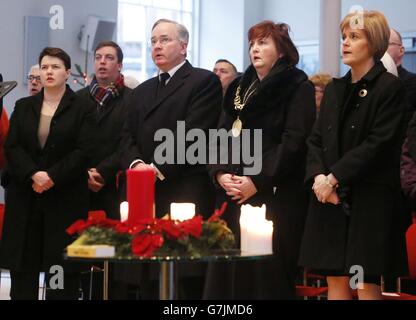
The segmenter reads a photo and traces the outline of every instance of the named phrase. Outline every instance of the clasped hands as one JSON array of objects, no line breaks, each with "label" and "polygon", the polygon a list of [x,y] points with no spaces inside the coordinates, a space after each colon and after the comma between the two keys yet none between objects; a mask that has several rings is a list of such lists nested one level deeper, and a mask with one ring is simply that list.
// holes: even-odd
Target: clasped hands
[{"label": "clasped hands", "polygon": [[217,174],[216,178],[220,186],[225,190],[227,195],[231,197],[233,201],[238,201],[238,205],[242,204],[257,193],[258,191],[253,182],[251,178],[244,176],[237,176],[230,174],[221,172]]},{"label": "clasped hands", "polygon": [[32,184],[32,188],[35,192],[40,194],[48,190],[54,186],[54,182],[53,181],[49,176],[47,172],[43,171],[37,171],[32,177],[33,182]]},{"label": "clasped hands", "polygon": [[88,182],[88,186],[90,190],[94,192],[98,192],[104,187],[105,183],[105,181],[101,175],[97,170],[96,168],[92,168],[88,170],[89,177]]},{"label": "clasped hands", "polygon": [[340,204],[340,200],[336,192],[336,186],[338,182],[335,177],[331,173],[327,176],[322,174],[315,177],[314,185],[313,185],[312,189],[317,197],[318,201],[324,204],[329,203],[336,205]]}]

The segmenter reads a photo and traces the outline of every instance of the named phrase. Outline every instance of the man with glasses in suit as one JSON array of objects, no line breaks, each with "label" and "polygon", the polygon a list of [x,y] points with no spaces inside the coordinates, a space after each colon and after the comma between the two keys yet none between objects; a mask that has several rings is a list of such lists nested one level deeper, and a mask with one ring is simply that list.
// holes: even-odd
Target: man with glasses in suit
[{"label": "man with glasses in suit", "polygon": [[[222,95],[221,82],[215,74],[209,71],[193,67],[186,59],[189,39],[189,33],[184,26],[174,21],[163,19],[155,23],[152,30],[150,43],[152,58],[159,71],[159,75],[139,85],[133,92],[129,107],[129,114],[123,134],[122,153],[122,160],[124,169],[154,168],[158,178],[156,184],[155,199],[156,216],[160,218],[170,211],[170,204],[174,202],[183,203],[194,203],[198,214],[209,216],[213,212],[215,199],[214,187],[206,170],[205,164],[179,163],[178,159],[185,158],[178,145],[186,146],[190,142],[180,141],[181,137],[175,137],[172,146],[175,150],[175,163],[171,164],[161,163],[155,153],[164,142],[154,141],[155,133],[160,129],[170,129],[176,134],[177,122],[185,123],[185,134],[193,129],[201,129],[208,134],[208,130],[216,128],[221,109]],[[197,271],[194,264],[189,266],[189,273],[180,267],[179,274],[186,273],[187,277],[191,275],[197,277],[196,281],[186,281],[195,288],[185,287],[183,279],[180,284],[186,293],[180,298],[189,298],[198,299],[202,297],[203,282],[201,278],[201,270]],[[144,298],[156,298],[157,296],[147,296],[142,290]],[[154,264],[151,271],[157,271]],[[200,288],[195,289],[198,283]]]},{"label": "man with glasses in suit", "polygon": [[43,87],[40,76],[40,70],[39,65],[36,64],[31,67],[27,77],[28,83],[28,92],[30,96],[36,95],[36,94],[40,92]]},{"label": "man with glasses in suit", "polygon": [[391,29],[390,34],[389,46],[387,51],[393,59],[397,67],[399,77],[404,83],[406,87],[407,91],[407,98],[406,100],[408,105],[407,112],[407,120],[406,125],[409,120],[416,109],[416,74],[412,73],[407,70],[402,66],[403,60],[405,53],[405,49],[403,45],[402,38],[400,34],[397,30]]}]

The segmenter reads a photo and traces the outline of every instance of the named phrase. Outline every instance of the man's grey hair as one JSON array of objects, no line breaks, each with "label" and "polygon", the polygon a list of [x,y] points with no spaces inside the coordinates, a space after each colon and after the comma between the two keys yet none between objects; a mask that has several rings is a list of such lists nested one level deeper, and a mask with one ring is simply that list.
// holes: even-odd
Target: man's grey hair
[{"label": "man's grey hair", "polygon": [[39,64],[34,64],[36,65],[31,66],[28,72],[28,75],[30,75],[33,69],[40,69],[40,68]]},{"label": "man's grey hair", "polygon": [[402,44],[403,40],[401,34],[395,29],[391,28],[391,29],[398,37],[400,41],[400,44]]},{"label": "man's grey hair", "polygon": [[188,43],[189,41],[189,33],[186,27],[183,25],[175,21],[167,19],[161,19],[157,21],[156,21],[152,28],[152,32],[159,24],[166,23],[174,24],[177,30],[179,40],[185,43]]}]

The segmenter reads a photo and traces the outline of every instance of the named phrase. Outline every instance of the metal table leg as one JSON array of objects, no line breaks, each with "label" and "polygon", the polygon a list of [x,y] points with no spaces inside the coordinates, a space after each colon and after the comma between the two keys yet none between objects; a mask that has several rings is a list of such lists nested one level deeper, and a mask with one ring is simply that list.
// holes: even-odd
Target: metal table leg
[{"label": "metal table leg", "polygon": [[160,264],[159,287],[159,300],[175,300],[177,296],[176,292],[177,288],[177,277],[175,267],[175,262],[171,261],[164,261]]},{"label": "metal table leg", "polygon": [[108,300],[108,286],[109,268],[109,263],[106,259],[106,261],[104,261],[103,278],[103,300]]}]

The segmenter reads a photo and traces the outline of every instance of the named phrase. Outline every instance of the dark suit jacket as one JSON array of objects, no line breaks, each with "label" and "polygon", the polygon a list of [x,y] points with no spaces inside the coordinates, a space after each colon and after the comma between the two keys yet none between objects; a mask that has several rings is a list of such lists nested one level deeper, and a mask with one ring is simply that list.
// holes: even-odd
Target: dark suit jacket
[{"label": "dark suit jacket", "polygon": [[416,74],[408,71],[401,66],[399,66],[398,69],[398,74],[400,79],[404,82],[406,89],[406,101],[407,103],[405,121],[405,125],[407,125],[412,117],[413,114],[416,110]]},{"label": "dark suit jacket", "polygon": [[[91,165],[90,156],[95,152],[91,149],[95,146],[94,134],[96,127],[93,111],[86,100],[76,96],[68,86],[66,92],[52,119],[49,136],[43,149],[40,147],[37,134],[43,98],[43,91],[35,96],[24,98],[16,102],[15,108],[10,121],[10,129],[5,145],[5,152],[8,163],[8,182],[6,186],[6,204],[3,236],[0,248],[0,266],[12,269],[24,268],[38,270],[39,266],[33,265],[24,265],[24,255],[32,253],[24,251],[27,232],[38,232],[43,239],[43,262],[45,266],[62,263],[63,249],[73,240],[64,230],[78,219],[86,219],[88,210],[88,199],[87,168]],[[33,191],[31,176],[38,171],[46,171],[54,182],[55,186],[40,195]],[[44,218],[42,230],[31,230],[32,225],[28,225],[29,216],[41,211]]]},{"label": "dark suit jacket", "polygon": [[[129,108],[129,114],[123,134],[122,153],[122,160],[123,166],[126,170],[135,159],[140,159],[147,163],[154,163],[166,178],[164,181],[156,181],[156,212],[158,216],[168,213],[171,202],[192,202],[196,204],[198,213],[210,216],[214,201],[210,195],[212,187],[207,174],[205,166],[200,164],[194,165],[188,163],[180,164],[175,160],[175,164],[159,164],[154,158],[155,149],[162,143],[155,141],[155,133],[160,129],[169,129],[176,134],[177,121],[186,121],[186,132],[194,127],[206,131],[211,128],[216,128],[221,108],[222,91],[219,79],[211,72],[193,67],[187,61],[174,75],[163,90],[158,94],[159,84],[158,77],[153,78],[138,86],[133,92]],[[176,153],[184,157],[183,151],[177,150],[176,145],[176,137],[174,147]],[[179,137],[179,142],[184,143],[183,137]]]},{"label": "dark suit jacket", "polygon": [[[119,207],[121,196],[116,184],[116,179],[117,173],[121,170],[120,151],[119,146],[121,139],[122,131],[127,112],[127,108],[132,90],[125,87],[117,98],[110,101],[98,115],[96,111],[96,117],[98,128],[96,133],[97,143],[95,150],[93,167],[97,168],[97,170],[105,180],[105,186],[97,193],[90,191],[90,210],[105,210],[109,218],[119,219]],[[89,86],[77,92],[77,95],[81,96],[90,102],[92,108],[97,111],[97,103],[91,95],[89,91]]]}]

